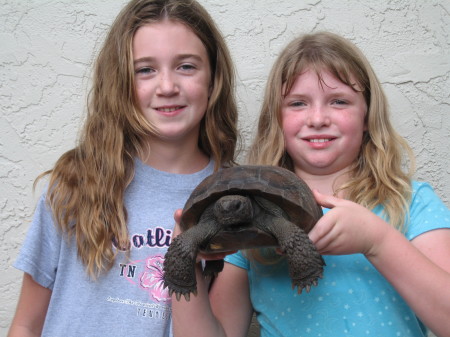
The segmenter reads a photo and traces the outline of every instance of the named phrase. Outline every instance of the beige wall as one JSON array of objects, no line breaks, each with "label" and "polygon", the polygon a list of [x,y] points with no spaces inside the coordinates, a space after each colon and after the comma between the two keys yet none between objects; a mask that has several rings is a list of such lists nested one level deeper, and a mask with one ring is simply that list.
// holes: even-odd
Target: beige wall
[{"label": "beige wall", "polygon": [[[251,139],[267,74],[277,53],[291,38],[301,33],[319,30],[331,30],[351,39],[365,52],[379,76],[390,99],[393,120],[400,133],[409,140],[418,158],[418,179],[429,181],[445,201],[450,206],[450,10],[450,0],[380,0],[376,1],[334,0],[258,0],[254,1],[222,0],[200,0],[215,18],[227,39],[239,74],[237,91],[240,111],[240,125],[247,143]],[[0,311],[0,336],[5,336],[14,311],[22,274],[11,267],[26,233],[37,196],[32,194],[32,181],[39,173],[50,168],[59,155],[73,146],[82,120],[89,81],[91,60],[109,25],[125,1],[121,0],[51,0],[0,0],[0,104],[1,108],[0,131],[0,222],[0,292],[2,296]]]}]

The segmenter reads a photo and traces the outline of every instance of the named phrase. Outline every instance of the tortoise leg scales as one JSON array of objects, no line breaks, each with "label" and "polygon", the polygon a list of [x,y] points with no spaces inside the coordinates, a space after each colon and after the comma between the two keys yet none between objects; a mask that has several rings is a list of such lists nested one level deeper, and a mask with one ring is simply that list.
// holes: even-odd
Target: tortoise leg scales
[{"label": "tortoise leg scales", "polygon": [[196,294],[196,286],[195,267],[197,251],[197,246],[190,240],[186,240],[188,235],[184,235],[189,232],[187,231],[174,238],[165,256],[164,265],[164,287],[167,287],[170,295],[175,293],[178,301],[182,294],[188,302],[190,298],[190,293]]},{"label": "tortoise leg scales", "polygon": [[290,276],[292,280],[292,284],[293,288],[297,287],[300,294],[304,288],[308,293],[312,285],[317,285],[319,278],[322,278],[323,270],[325,263],[322,257],[317,251],[314,245],[305,232],[301,229],[285,219],[279,218],[275,218],[271,229],[278,240],[281,250],[286,254],[288,262]]},{"label": "tortoise leg scales", "polygon": [[[201,217],[198,224],[175,237],[169,247],[164,259],[164,287],[167,287],[171,296],[174,292],[178,301],[182,294],[188,302],[190,298],[190,293],[197,294],[197,286],[195,269],[197,253],[202,244],[209,241],[211,237],[215,235],[220,228],[219,224],[212,222],[204,222]],[[216,271],[212,267],[212,272],[219,273],[221,269]]]}]

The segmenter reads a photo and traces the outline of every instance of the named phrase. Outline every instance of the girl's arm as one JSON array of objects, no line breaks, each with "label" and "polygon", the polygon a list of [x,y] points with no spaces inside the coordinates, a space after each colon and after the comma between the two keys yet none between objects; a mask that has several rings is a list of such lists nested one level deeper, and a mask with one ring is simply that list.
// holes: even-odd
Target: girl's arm
[{"label": "girl's arm", "polygon": [[185,301],[183,296],[180,301],[176,300],[175,295],[172,296],[172,305],[174,337],[208,337],[212,336],[219,337],[246,337],[250,325],[252,313],[252,308],[249,296],[249,290],[247,274],[245,270],[225,262],[224,270],[219,273],[217,277],[214,281],[208,295],[208,282],[202,277],[199,263],[196,272],[198,296],[191,295],[189,303]]},{"label": "girl's arm", "polygon": [[[200,263],[196,263],[197,296],[191,294],[189,303],[185,299],[183,295],[178,302],[175,295],[172,295],[172,312],[174,337],[246,337],[249,328],[253,311],[250,299],[247,272],[243,269],[225,262],[223,271],[219,273],[211,286],[209,280],[205,279],[202,275]],[[174,237],[178,235],[181,231],[179,225],[181,218],[181,210],[177,210],[174,215],[176,225],[174,231]],[[221,259],[227,254],[219,253],[213,255],[197,257],[198,261],[202,257],[206,259]]]},{"label": "girl's arm", "polygon": [[439,337],[450,336],[450,229],[439,229],[421,234],[410,242],[407,238],[383,220],[365,208],[352,202],[324,195],[314,191],[316,199],[323,207],[334,208],[322,217],[310,233],[310,237],[322,254],[338,255],[343,254],[363,253],[374,266],[395,288],[410,306],[424,324],[432,330]]},{"label": "girl's arm", "polygon": [[15,315],[8,334],[8,337],[24,337],[41,336],[41,334],[51,295],[51,290],[48,289],[35,282],[29,274],[24,273],[22,288]]},{"label": "girl's arm", "polygon": [[213,284],[209,295],[212,308],[214,315],[219,318],[222,326],[226,332],[226,336],[241,337],[247,336],[253,313],[253,309],[250,298],[249,284],[247,271],[239,267],[233,265],[229,263],[225,263],[224,270],[217,280]]},{"label": "girl's arm", "polygon": [[246,337],[249,328],[253,311],[250,301],[248,285],[247,273],[244,269],[225,263],[224,269],[219,274],[212,285],[208,296],[207,284],[201,274],[200,267],[197,267],[197,296],[191,296],[189,303],[182,297],[180,301],[176,300],[175,295],[172,296],[172,308],[174,335],[176,337]]},{"label": "girl's arm", "polygon": [[366,255],[369,260],[397,290],[411,307],[424,324],[428,327],[439,337],[450,336],[450,229],[438,229],[420,235],[410,242],[396,230],[391,230],[380,243],[376,245],[370,255]]}]

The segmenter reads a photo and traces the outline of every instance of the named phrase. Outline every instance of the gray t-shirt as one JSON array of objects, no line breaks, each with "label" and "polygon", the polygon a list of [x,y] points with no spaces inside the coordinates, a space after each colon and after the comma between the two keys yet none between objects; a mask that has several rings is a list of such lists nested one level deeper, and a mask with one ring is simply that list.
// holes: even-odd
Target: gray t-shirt
[{"label": "gray t-shirt", "polygon": [[172,174],[156,170],[135,159],[136,173],[131,185],[126,190],[125,201],[128,214],[128,227],[130,238],[131,252],[128,258],[124,252],[119,252],[112,269],[94,282],[87,275],[84,267],[78,258],[74,239],[69,243],[61,233],[56,229],[44,195],[39,200],[32,223],[21,251],[14,266],[31,275],[36,282],[52,290],[52,294],[45,322],[42,336],[86,337],[115,336],[171,336],[171,300],[167,290],[163,288],[163,266],[164,256],[171,241],[171,236],[174,224],[173,215],[175,210],[182,207],[193,189],[202,180],[213,172],[214,162],[210,162],[206,168],[194,174]]}]

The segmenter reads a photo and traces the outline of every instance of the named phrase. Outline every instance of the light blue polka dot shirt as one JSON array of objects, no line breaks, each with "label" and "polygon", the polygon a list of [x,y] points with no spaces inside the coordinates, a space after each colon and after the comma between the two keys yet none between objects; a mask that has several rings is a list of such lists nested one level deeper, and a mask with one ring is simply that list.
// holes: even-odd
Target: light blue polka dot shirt
[{"label": "light blue polka dot shirt", "polygon": [[[278,336],[291,337],[325,337],[348,336],[358,337],[367,336],[426,336],[426,329],[397,292],[369,262],[362,254],[338,256],[324,256],[326,263],[324,274],[317,287],[313,287],[309,293],[297,294],[296,290],[292,290],[286,260],[275,266],[264,266],[251,263],[239,252],[226,258],[227,262],[234,264],[247,270],[250,284],[250,296],[261,327],[261,337]],[[413,196],[410,207],[410,221],[405,225],[406,231],[405,235],[410,240],[421,234],[431,230],[450,227],[450,211],[443,203],[427,183],[413,182]],[[382,207],[377,207],[374,212],[381,216]]]}]

